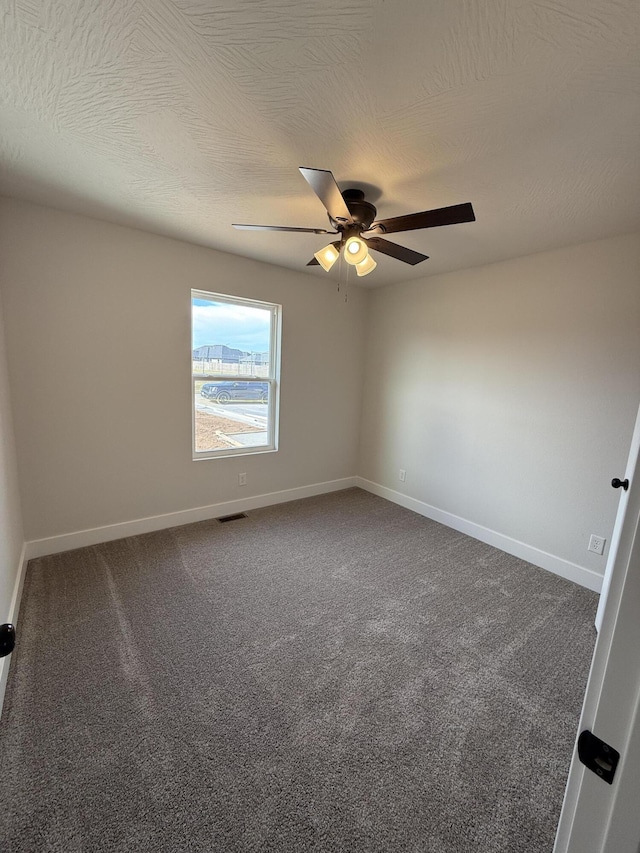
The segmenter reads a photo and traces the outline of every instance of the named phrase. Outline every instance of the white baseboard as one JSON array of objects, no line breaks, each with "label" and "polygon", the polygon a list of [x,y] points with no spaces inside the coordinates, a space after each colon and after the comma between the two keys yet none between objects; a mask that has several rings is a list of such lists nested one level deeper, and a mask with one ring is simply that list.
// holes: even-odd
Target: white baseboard
[{"label": "white baseboard", "polygon": [[26,558],[30,559],[118,539],[182,525],[304,498],[349,488],[357,485],[355,476],[336,480],[313,484],[220,503],[119,523],[26,542]]},{"label": "white baseboard", "polygon": [[386,487],[357,476],[354,484],[363,489],[470,536],[535,565],[596,592],[600,592],[603,580],[602,575],[584,567],[548,553],[537,548],[450,513]]},{"label": "white baseboard", "polygon": [[[10,606],[6,621],[11,623],[17,625],[18,618],[27,565],[28,561],[26,543],[24,543],[21,552]],[[11,656],[7,656],[0,659],[0,716],[1,716],[11,659]]]}]

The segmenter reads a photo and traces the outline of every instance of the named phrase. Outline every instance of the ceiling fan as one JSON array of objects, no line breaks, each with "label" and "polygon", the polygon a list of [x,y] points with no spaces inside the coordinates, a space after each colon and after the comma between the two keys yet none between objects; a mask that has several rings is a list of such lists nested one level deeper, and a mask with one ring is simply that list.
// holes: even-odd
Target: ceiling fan
[{"label": "ceiling fan", "polygon": [[340,234],[339,239],[322,248],[306,266],[321,265],[326,271],[330,270],[342,251],[346,261],[355,266],[358,276],[369,274],[377,265],[369,253],[369,248],[412,265],[428,260],[428,256],[386,240],[378,235],[476,221],[471,202],[380,220],[376,219],[376,208],[364,199],[364,192],[359,189],[340,190],[331,171],[300,167],[300,172],[326,208],[330,222],[335,230],[281,226],[233,224],[235,229],[313,233],[318,234]]}]

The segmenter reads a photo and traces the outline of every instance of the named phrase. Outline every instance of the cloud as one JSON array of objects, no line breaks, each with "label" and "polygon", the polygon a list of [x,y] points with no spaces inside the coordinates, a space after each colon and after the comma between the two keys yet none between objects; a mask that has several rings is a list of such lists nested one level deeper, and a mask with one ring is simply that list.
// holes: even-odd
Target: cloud
[{"label": "cloud", "polygon": [[193,347],[220,344],[250,352],[267,352],[269,347],[271,312],[267,309],[221,303],[206,302],[193,299]]}]

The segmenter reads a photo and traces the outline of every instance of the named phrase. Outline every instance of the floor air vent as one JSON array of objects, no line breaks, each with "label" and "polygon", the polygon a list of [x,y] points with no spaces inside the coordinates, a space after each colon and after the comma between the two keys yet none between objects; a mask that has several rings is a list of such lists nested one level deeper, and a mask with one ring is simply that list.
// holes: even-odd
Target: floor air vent
[{"label": "floor air vent", "polygon": [[238,520],[243,518],[247,518],[246,513],[238,513],[220,517],[217,519],[220,523],[224,523],[233,521]]}]

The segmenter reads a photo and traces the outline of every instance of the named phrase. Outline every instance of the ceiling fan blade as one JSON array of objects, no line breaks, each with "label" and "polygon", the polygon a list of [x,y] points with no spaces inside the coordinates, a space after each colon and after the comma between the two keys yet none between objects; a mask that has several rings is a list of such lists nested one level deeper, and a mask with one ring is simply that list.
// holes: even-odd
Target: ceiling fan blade
[{"label": "ceiling fan blade", "polygon": [[330,171],[299,167],[300,172],[322,202],[333,221],[349,223],[353,221],[351,215],[333,175]]},{"label": "ceiling fan blade", "polygon": [[475,215],[471,203],[464,203],[447,207],[376,221],[372,224],[369,230],[374,231],[379,228],[380,233],[392,233],[475,221]]},{"label": "ceiling fan blade", "polygon": [[285,226],[258,225],[240,224],[233,224],[233,227],[240,230],[267,231],[294,232],[321,234],[334,234],[338,232],[330,231],[325,229],[293,227]]},{"label": "ceiling fan blade", "polygon": [[363,238],[369,247],[373,249],[411,265],[415,265],[423,261],[428,259],[428,256],[378,237],[373,237]]}]

